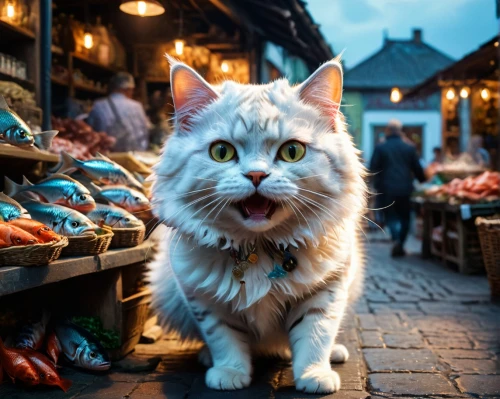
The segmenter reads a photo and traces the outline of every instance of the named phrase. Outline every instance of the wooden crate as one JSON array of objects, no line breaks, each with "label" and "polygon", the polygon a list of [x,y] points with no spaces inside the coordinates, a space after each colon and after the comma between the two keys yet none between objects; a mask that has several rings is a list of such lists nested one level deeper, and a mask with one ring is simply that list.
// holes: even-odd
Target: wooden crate
[{"label": "wooden crate", "polygon": [[[434,202],[424,202],[423,207],[423,230],[422,253],[425,258],[434,257],[440,258],[446,265],[457,267],[459,272],[465,274],[474,274],[484,272],[484,267],[478,233],[474,221],[475,217],[481,215],[491,215],[500,211],[500,203],[469,205],[464,208],[460,206]],[[434,240],[432,234],[436,226],[441,229],[442,242]]]}]

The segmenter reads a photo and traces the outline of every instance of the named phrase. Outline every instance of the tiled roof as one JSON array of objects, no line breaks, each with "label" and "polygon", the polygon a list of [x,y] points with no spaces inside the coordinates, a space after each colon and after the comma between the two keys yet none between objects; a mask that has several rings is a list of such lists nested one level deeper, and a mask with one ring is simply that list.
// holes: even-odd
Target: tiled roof
[{"label": "tiled roof", "polygon": [[419,40],[394,40],[386,39],[382,49],[356,66],[346,72],[344,79],[344,89],[388,89],[393,87],[410,88],[421,83],[426,79],[453,63],[453,59],[423,42]]}]

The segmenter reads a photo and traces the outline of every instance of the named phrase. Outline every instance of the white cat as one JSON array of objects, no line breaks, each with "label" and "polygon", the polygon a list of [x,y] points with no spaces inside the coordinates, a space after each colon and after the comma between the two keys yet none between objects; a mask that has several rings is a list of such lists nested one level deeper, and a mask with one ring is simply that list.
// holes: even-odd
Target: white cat
[{"label": "white cat", "polygon": [[242,85],[228,80],[219,86],[211,86],[188,66],[171,60],[171,82],[176,114],[176,130],[166,144],[160,163],[155,167],[154,202],[157,215],[172,229],[160,244],[159,255],[151,265],[150,280],[156,307],[167,329],[176,331],[186,340],[202,340],[206,345],[199,358],[207,365],[206,384],[211,388],[221,390],[242,389],[250,384],[252,374],[251,353],[291,355],[296,389],[311,393],[330,393],[340,389],[340,378],[331,368],[330,361],[347,361],[348,353],[344,346],[334,344],[349,299],[362,279],[363,258],[358,239],[358,223],[365,206],[364,169],[345,127],[339,108],[342,90],[342,69],[337,59],[325,63],[303,84],[293,87],[284,78],[265,85]]}]

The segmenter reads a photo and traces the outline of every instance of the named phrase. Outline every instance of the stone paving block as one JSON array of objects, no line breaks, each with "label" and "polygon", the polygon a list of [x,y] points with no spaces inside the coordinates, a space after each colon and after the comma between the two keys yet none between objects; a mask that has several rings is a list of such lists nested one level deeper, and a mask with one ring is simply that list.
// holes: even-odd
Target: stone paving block
[{"label": "stone paving block", "polygon": [[368,368],[371,372],[390,371],[407,371],[436,372],[438,369],[438,359],[429,349],[363,349],[363,351]]},{"label": "stone paving block", "polygon": [[416,334],[403,334],[391,333],[389,334],[384,334],[383,339],[387,347],[390,348],[411,349],[410,348],[418,349],[424,347],[424,343],[420,335]]},{"label": "stone paving block", "polygon": [[423,312],[427,314],[441,315],[460,314],[458,315],[469,313],[469,308],[465,305],[457,304],[442,302],[420,302],[419,307]]},{"label": "stone paving block", "polygon": [[488,360],[466,359],[445,359],[445,362],[449,364],[452,370],[457,373],[468,374],[493,374],[500,373],[500,363],[495,360]]},{"label": "stone paving block", "polygon": [[360,335],[361,335],[361,340],[363,349],[364,348],[382,348],[384,347],[384,343],[381,336],[380,332],[376,331],[362,331]]},{"label": "stone paving block", "polygon": [[380,291],[376,291],[374,292],[368,292],[365,296],[365,297],[368,302],[379,303],[389,303],[392,301],[391,298],[384,293]]},{"label": "stone paving block", "polygon": [[495,359],[495,355],[492,351],[476,350],[471,350],[449,349],[436,349],[434,352],[438,354],[441,357],[445,359]]},{"label": "stone paving block", "polygon": [[461,391],[467,393],[476,395],[485,396],[500,397],[500,375],[490,375],[478,376],[468,375],[464,375],[459,377],[456,381]]},{"label": "stone paving block", "polygon": [[366,330],[378,330],[379,328],[374,315],[370,314],[360,314],[362,315],[358,315],[359,325],[361,329]]},{"label": "stone paving block", "polygon": [[78,384],[74,383],[66,393],[60,389],[55,387],[39,386],[31,388],[21,386],[20,384],[13,384],[5,382],[0,385],[0,399],[64,399],[73,398],[84,389],[88,385]]},{"label": "stone paving block", "polygon": [[456,389],[446,378],[439,374],[407,373],[378,373],[369,375],[369,384],[374,392],[386,393],[398,395],[429,395],[450,396],[455,395],[459,392]]},{"label": "stone paving block", "polygon": [[113,399],[125,397],[129,395],[137,386],[137,383],[116,382],[108,381],[99,381],[85,388],[77,397],[79,399]]},{"label": "stone paving block", "polygon": [[186,395],[189,390],[189,386],[181,384],[168,382],[149,382],[147,383],[142,383],[134,390],[130,396],[130,399],[183,399]]},{"label": "stone paving block", "polygon": [[206,386],[204,378],[200,377],[194,381],[193,385],[189,391],[187,398],[198,399],[202,398],[205,399],[270,399],[273,387],[270,384],[261,382],[253,383],[247,388],[234,391],[219,391],[210,389]]},{"label": "stone paving block", "polygon": [[307,394],[290,390],[286,390],[282,391],[279,391],[274,394],[273,398],[278,399],[342,399],[367,399],[371,398],[370,394],[366,392],[342,390],[333,394],[319,394],[321,395]]},{"label": "stone paving block", "polygon": [[387,332],[391,331],[408,332],[411,330],[411,326],[408,325],[408,323],[404,322],[395,314],[381,314],[375,316],[376,321],[378,325],[382,330]]},{"label": "stone paving block", "polygon": [[465,338],[461,338],[459,339],[451,337],[451,338],[431,336],[427,336],[426,339],[429,344],[432,348],[455,349],[473,349],[473,344],[469,339]]}]

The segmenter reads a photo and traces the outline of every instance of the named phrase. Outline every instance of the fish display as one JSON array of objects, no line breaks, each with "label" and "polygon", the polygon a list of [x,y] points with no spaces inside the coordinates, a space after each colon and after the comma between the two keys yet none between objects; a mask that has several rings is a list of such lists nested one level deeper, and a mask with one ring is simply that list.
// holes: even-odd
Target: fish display
[{"label": "fish display", "polygon": [[58,167],[56,173],[71,173],[77,170],[79,170],[92,179],[104,184],[123,184],[134,188],[140,190],[143,188],[140,182],[128,171],[124,168],[98,152],[95,158],[85,161],[81,161],[74,158],[66,152],[61,152],[61,163]]},{"label": "fish display", "polygon": [[13,225],[31,234],[41,242],[45,243],[52,242],[57,242],[61,240],[61,236],[57,234],[53,231],[47,226],[39,222],[32,219],[22,218],[18,218],[7,223]]},{"label": "fish display", "polygon": [[145,195],[138,191],[122,185],[98,187],[96,185],[92,185],[92,190],[94,197],[98,200],[104,200],[110,203],[125,209],[130,212],[137,212],[149,210],[151,208],[151,204]]},{"label": "fish display", "polygon": [[56,332],[51,332],[48,336],[46,342],[46,352],[50,359],[52,360],[53,364],[57,364],[58,362],[59,357],[62,351],[62,348],[60,342],[55,333]]},{"label": "fish display", "polygon": [[20,147],[30,147],[34,145],[40,149],[45,150],[51,147],[53,138],[58,134],[58,131],[49,131],[37,133],[33,133],[30,127],[21,119],[17,113],[10,109],[3,96],[0,95],[0,140],[9,144]]},{"label": "fish display", "polygon": [[19,350],[5,347],[1,338],[0,339],[0,365],[13,382],[17,379],[29,385],[36,385],[40,383],[40,379],[38,371],[28,357]]},{"label": "fish display", "polygon": [[109,369],[111,365],[107,352],[100,343],[91,333],[79,326],[69,321],[65,321],[56,324],[54,330],[60,344],[63,353],[66,359],[76,366],[85,369],[97,371],[104,371]]},{"label": "fish display", "polygon": [[42,348],[44,342],[46,331],[47,325],[50,318],[50,314],[45,311],[40,322],[28,324],[23,326],[16,338],[14,346],[18,349],[27,349],[38,350]]},{"label": "fish display", "polygon": [[71,381],[67,379],[61,378],[55,367],[47,357],[41,353],[31,349],[24,349],[20,352],[29,359],[36,369],[38,373],[39,379],[39,383],[42,384],[52,386],[57,386],[61,388],[66,393],[72,385]]},{"label": "fish display", "polygon": [[38,239],[31,234],[17,227],[4,222],[0,222],[0,240],[4,241],[8,246],[12,246],[31,245],[39,243]]},{"label": "fish display", "polygon": [[23,205],[34,219],[52,228],[52,230],[58,234],[66,236],[72,236],[89,235],[95,233],[100,228],[84,215],[72,209],[59,205],[39,203],[34,201],[26,201],[21,204]]},{"label": "fish display", "polygon": [[18,218],[23,217],[29,216],[24,208],[16,201],[12,199],[4,193],[0,193],[0,221],[5,221],[7,222]]},{"label": "fish display", "polygon": [[133,215],[125,210],[119,207],[101,204],[96,204],[96,208],[85,214],[88,218],[99,226],[106,225],[115,228],[130,228],[143,226],[145,224]]},{"label": "fish display", "polygon": [[95,202],[87,188],[77,181],[68,176],[60,174],[55,174],[48,178],[43,180],[36,184],[31,183],[24,176],[22,186],[5,177],[4,182],[4,192],[9,196],[14,198],[18,195],[25,193],[34,193],[44,202],[67,206],[76,210],[86,212],[95,208]]}]

